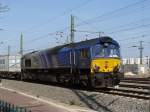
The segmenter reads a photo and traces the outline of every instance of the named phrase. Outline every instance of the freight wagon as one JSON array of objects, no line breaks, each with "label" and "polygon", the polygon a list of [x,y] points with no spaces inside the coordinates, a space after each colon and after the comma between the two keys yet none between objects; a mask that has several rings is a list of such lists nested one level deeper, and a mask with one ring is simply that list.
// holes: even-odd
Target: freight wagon
[{"label": "freight wagon", "polygon": [[19,78],[21,70],[20,65],[21,55],[17,54],[18,55],[8,55],[10,56],[6,55],[0,55],[0,76],[4,78]]}]

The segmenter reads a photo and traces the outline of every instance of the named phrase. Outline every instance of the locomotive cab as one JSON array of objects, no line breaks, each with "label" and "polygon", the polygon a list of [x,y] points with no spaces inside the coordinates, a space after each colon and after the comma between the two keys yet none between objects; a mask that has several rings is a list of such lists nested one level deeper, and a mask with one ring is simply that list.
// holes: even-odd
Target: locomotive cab
[{"label": "locomotive cab", "polygon": [[93,56],[92,54],[91,70],[92,74],[94,72],[106,72],[104,73],[111,72],[117,72],[115,71],[119,70],[120,64],[120,52],[119,48],[113,45],[110,45],[106,47],[99,45],[97,45],[93,47],[92,52]]},{"label": "locomotive cab", "polygon": [[102,87],[113,86],[119,84],[119,73],[121,62],[120,49],[119,44],[114,42],[109,38],[109,41],[108,40],[108,38],[105,38],[106,40],[102,42],[101,43],[96,45],[91,48],[92,55],[91,64],[91,73],[93,81],[95,86],[97,85],[101,85]]}]

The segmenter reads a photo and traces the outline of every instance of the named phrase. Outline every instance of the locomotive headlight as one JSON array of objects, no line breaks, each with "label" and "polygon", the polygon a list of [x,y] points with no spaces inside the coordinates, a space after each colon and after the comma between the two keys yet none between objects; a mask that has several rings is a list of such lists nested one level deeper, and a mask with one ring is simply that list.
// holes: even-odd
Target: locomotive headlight
[{"label": "locomotive headlight", "polygon": [[99,72],[100,68],[99,66],[95,65],[93,69],[94,69],[94,72]]}]

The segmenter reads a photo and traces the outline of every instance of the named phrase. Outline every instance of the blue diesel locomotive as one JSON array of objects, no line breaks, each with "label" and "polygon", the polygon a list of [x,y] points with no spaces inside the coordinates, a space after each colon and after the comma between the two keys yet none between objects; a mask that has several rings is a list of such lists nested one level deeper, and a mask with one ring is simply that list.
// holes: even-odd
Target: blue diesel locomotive
[{"label": "blue diesel locomotive", "polygon": [[44,50],[31,52],[23,56],[21,60],[21,78],[24,79],[38,80],[47,81],[55,81],[64,83],[81,84],[86,84],[87,86],[96,87],[107,87],[114,86],[118,84],[119,84],[120,78],[123,76],[120,71],[121,62],[120,51],[120,47],[118,43],[114,40],[112,38],[108,37],[104,36],[106,37],[97,38],[84,41],[75,43],[58,46]]}]

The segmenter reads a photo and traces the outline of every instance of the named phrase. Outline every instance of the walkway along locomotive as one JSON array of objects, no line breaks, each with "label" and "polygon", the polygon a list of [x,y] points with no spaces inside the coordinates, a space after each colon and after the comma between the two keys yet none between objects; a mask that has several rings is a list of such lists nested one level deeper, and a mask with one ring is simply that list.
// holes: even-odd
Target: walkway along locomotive
[{"label": "walkway along locomotive", "polygon": [[76,84],[83,83],[89,85],[87,86],[98,87],[96,86],[105,87],[114,86],[118,84],[119,84],[120,79],[123,75],[120,72],[121,61],[120,52],[120,47],[118,43],[116,41],[109,37],[100,37],[102,38],[97,38],[84,41],[65,45],[58,46],[44,50],[31,52],[23,56],[21,60],[21,70],[22,74],[21,75],[22,79],[29,79],[36,80],[49,81],[66,82]]}]

